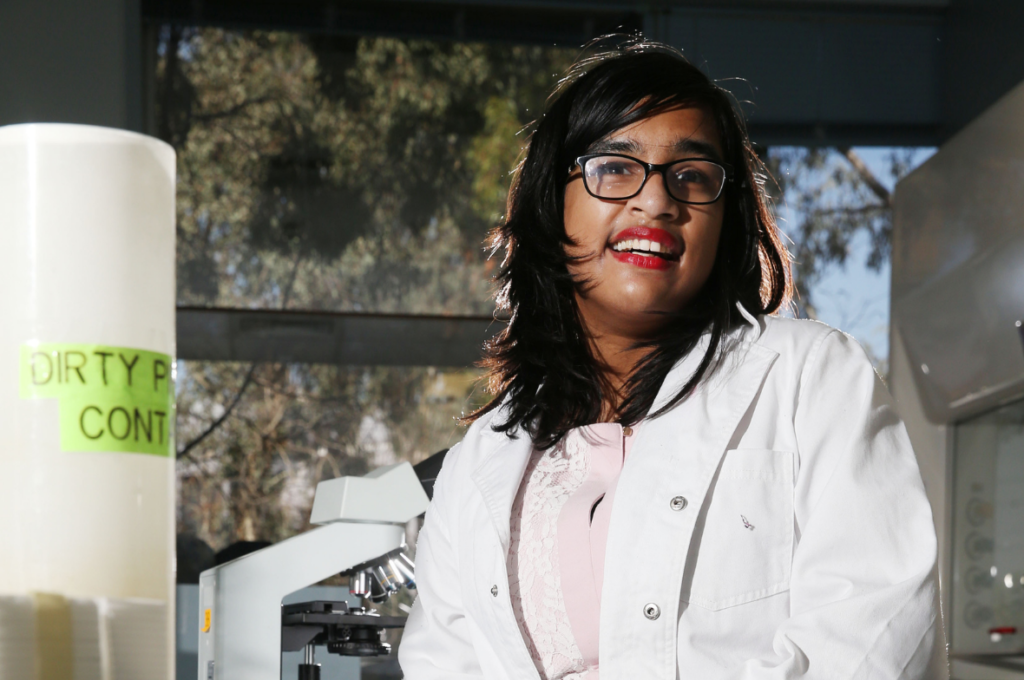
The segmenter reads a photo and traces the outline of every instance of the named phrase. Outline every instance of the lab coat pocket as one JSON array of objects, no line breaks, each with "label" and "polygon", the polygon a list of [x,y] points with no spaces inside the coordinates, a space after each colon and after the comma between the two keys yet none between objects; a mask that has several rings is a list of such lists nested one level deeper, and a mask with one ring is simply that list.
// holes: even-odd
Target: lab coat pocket
[{"label": "lab coat pocket", "polygon": [[716,479],[708,495],[703,514],[703,529],[689,556],[683,584],[682,600],[710,610],[718,610],[742,604],[782,592],[789,588],[794,533],[793,510],[793,452],[762,449],[737,449],[727,451]]}]

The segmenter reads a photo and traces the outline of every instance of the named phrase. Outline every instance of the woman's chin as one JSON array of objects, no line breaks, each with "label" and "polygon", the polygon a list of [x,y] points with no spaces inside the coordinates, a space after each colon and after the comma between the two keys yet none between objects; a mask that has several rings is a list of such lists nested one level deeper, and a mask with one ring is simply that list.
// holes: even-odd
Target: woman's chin
[{"label": "woman's chin", "polygon": [[598,312],[600,316],[600,325],[619,335],[635,337],[639,339],[655,336],[665,325],[669,323],[674,315],[673,307],[667,305],[659,304],[655,301],[638,301],[634,304],[618,304],[606,307]]}]

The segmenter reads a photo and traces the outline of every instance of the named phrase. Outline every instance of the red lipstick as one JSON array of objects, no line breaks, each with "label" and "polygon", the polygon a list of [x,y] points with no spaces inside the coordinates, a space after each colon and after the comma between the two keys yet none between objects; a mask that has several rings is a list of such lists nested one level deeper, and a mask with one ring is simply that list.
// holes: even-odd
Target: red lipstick
[{"label": "red lipstick", "polygon": [[613,257],[619,261],[646,269],[661,270],[669,269],[674,264],[670,261],[654,255],[643,255],[631,252],[620,252],[612,251]]},{"label": "red lipstick", "polygon": [[[663,270],[671,268],[674,262],[678,260],[683,249],[680,241],[668,231],[661,229],[637,226],[624,229],[615,235],[609,244],[613,256],[619,261],[646,269]],[[621,244],[628,250],[616,250],[615,246]]]}]

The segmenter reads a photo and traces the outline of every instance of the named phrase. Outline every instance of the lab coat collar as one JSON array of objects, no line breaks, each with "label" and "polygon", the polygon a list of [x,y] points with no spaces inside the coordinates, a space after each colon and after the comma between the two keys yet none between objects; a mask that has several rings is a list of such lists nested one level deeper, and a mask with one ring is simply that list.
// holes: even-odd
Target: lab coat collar
[{"label": "lab coat collar", "polygon": [[741,315],[745,320],[753,329],[753,334],[748,341],[755,342],[759,339],[765,328],[764,316],[756,317],[745,308],[741,302],[737,301],[735,305]]},{"label": "lab coat collar", "polygon": [[[507,405],[503,403],[483,425],[482,435],[493,447],[471,476],[481,493],[503,549],[507,555],[509,545],[511,508],[533,449],[530,435],[519,428],[507,434],[495,432],[490,424],[504,422],[507,417]],[[701,399],[702,413],[708,414],[716,404],[720,407],[731,405],[732,397],[740,396],[745,406],[753,396],[745,394],[748,390],[741,385],[742,395],[732,394],[736,390],[722,389],[729,384],[729,377],[744,378],[744,372],[740,369],[754,357],[753,373],[763,373],[774,359],[776,353],[754,344],[761,336],[763,321],[752,315],[738,302],[737,307],[748,324],[724,335],[719,352],[720,361],[702,389],[708,389],[708,395]],[[711,334],[706,331],[695,346],[666,376],[652,407],[653,413],[674,397],[693,373],[703,356]]]},{"label": "lab coat collar", "polygon": [[[746,323],[738,326],[723,334],[715,361],[702,383],[703,389],[721,388],[744,362],[749,359],[752,352],[756,355],[766,352],[775,357],[775,353],[757,344],[761,337],[765,327],[764,317],[754,317],[740,302],[736,302],[736,307]],[[704,356],[711,338],[711,333],[709,329],[703,333],[694,348],[673,367],[666,377],[652,406],[651,413],[656,412],[674,398],[694,373]]]}]

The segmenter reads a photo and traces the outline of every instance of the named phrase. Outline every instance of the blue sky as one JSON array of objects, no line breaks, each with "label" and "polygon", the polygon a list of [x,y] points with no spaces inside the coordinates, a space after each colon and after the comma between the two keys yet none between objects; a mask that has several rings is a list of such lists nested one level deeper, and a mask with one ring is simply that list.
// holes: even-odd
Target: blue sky
[{"label": "blue sky", "polygon": [[[846,265],[833,267],[827,271],[813,293],[820,320],[851,334],[879,360],[886,360],[888,356],[888,340],[890,277],[891,268],[887,262],[880,272],[871,271],[864,265],[869,248],[866,238],[859,238],[854,244]],[[891,191],[895,186],[890,174],[888,158],[892,149],[885,147],[858,147],[855,151]],[[920,148],[914,155],[914,167],[918,166],[936,152],[935,148]]]}]

